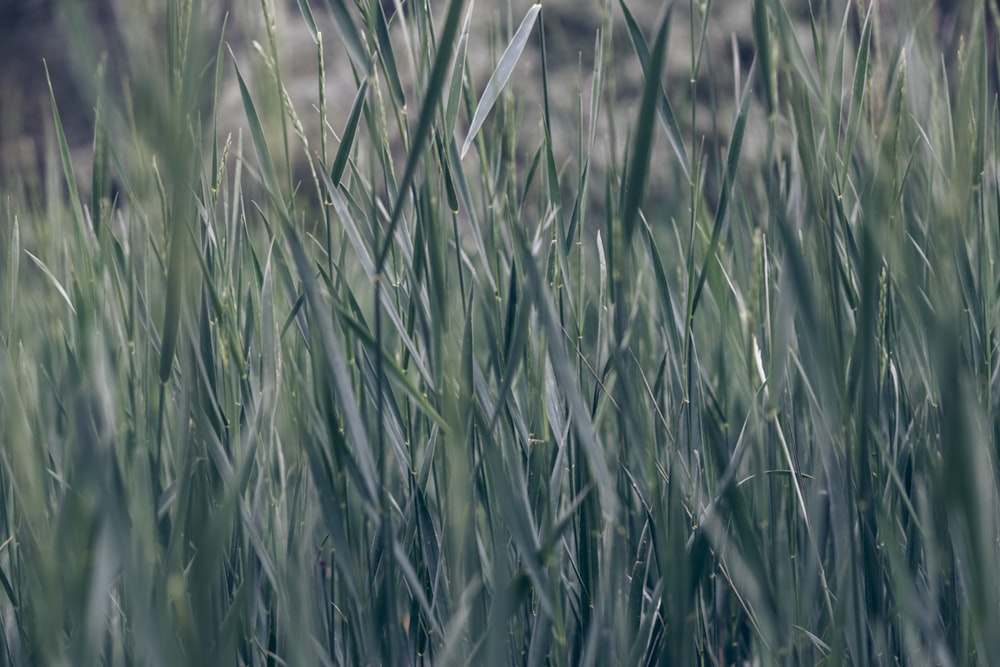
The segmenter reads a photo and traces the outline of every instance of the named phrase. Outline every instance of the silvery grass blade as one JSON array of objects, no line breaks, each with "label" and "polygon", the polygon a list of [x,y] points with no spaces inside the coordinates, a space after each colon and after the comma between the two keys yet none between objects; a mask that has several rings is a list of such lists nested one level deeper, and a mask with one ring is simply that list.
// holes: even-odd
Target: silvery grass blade
[{"label": "silvery grass blade", "polygon": [[326,188],[327,196],[341,224],[343,231],[354,250],[361,267],[370,278],[376,274],[375,260],[373,254],[371,235],[365,235],[355,220],[345,199],[347,193],[338,187],[332,179],[325,171],[321,170],[321,177]]},{"label": "silvery grass blade", "polygon": [[76,314],[77,311],[67,291],[59,280],[43,261],[34,255],[29,250],[24,251],[28,257],[42,272],[46,276],[56,289],[61,298],[64,300],[72,312]]},{"label": "silvery grass blade", "polygon": [[488,82],[471,121],[469,130],[461,150],[461,157],[464,158],[479,131],[504,88],[507,84],[524,49],[542,6],[541,4],[534,4],[528,11],[524,17],[517,31],[501,57],[496,69],[491,76]]},{"label": "silvery grass blade", "polygon": [[385,239],[376,259],[376,271],[381,272],[391,248],[395,231],[401,219],[402,211],[410,185],[416,175],[417,168],[422,157],[444,87],[451,62],[463,6],[465,0],[450,0],[437,51],[421,105],[420,113],[410,144],[410,151],[402,178],[398,184],[398,194],[385,233]]},{"label": "silvery grass blade", "polygon": [[755,58],[747,78],[747,86],[743,91],[739,109],[731,136],[729,149],[727,154],[725,178],[715,216],[712,233],[706,254],[700,270],[691,304],[691,317],[696,311],[709,269],[715,260],[715,254],[718,249],[720,236],[724,225],[740,159],[751,93],[750,86],[753,80],[757,64]]},{"label": "silvery grass blade", "polygon": [[[529,335],[528,324],[530,309],[520,303],[517,287],[521,279],[517,269],[516,262],[512,260],[508,289],[507,306],[502,340],[504,347],[501,355],[496,358],[496,369],[501,385],[497,393],[497,402],[488,423],[488,431],[493,432],[499,418],[507,404],[511,389],[518,370],[523,360],[523,353]],[[490,333],[490,340],[498,340],[493,333],[495,329],[491,314],[487,308],[483,308],[484,322]]]},{"label": "silvery grass blade", "polygon": [[343,132],[340,138],[340,144],[330,171],[330,178],[334,190],[340,186],[344,170],[350,157],[359,124],[360,117],[364,106],[369,85],[369,78],[364,78],[356,94]]},{"label": "silvery grass blade", "polygon": [[[449,149],[450,157],[450,164],[453,168],[452,173],[454,181],[460,200],[464,207],[463,212],[467,220],[463,228],[472,238],[474,246],[481,260],[484,267],[490,267],[491,263],[485,247],[482,234],[480,220],[476,211],[469,183],[461,163],[456,143],[452,142]],[[497,279],[492,270],[488,269],[477,273],[477,275],[485,274],[491,290],[495,291],[497,286]]]},{"label": "silvery grass blade", "polygon": [[415,568],[408,557],[399,541],[394,539],[392,543],[393,557],[403,576],[408,585],[409,592],[414,597],[430,628],[433,639],[439,643],[445,633],[436,616]]},{"label": "silvery grass blade", "polygon": [[[436,614],[439,622],[445,624],[450,620],[451,612],[448,597],[448,582],[445,569],[446,563],[442,556],[441,533],[430,513],[428,506],[428,496],[425,490],[427,479],[425,475],[421,474],[413,491],[414,509],[417,519],[416,525],[420,542],[420,550],[431,586],[431,601],[435,608]],[[432,439],[425,457],[427,468],[433,455],[434,439]]]},{"label": "silvery grass blade", "polygon": [[654,116],[658,95],[662,94],[661,79],[666,51],[671,12],[667,10],[660,22],[649,63],[644,71],[645,81],[631,147],[631,155],[622,190],[622,225],[626,247],[631,243],[647,182],[654,137]]},{"label": "silvery grass blade", "polygon": [[[605,36],[611,33],[611,12],[609,12],[606,21],[595,37],[595,52],[590,95],[589,122],[586,147],[584,148],[581,134],[582,165],[579,169],[578,188],[571,213],[563,249],[564,255],[569,253],[572,244],[577,237],[580,220],[586,218],[586,208],[590,194],[589,181],[591,163],[597,136],[598,125],[603,121],[600,114],[601,102],[604,92],[604,84],[608,62],[605,52],[606,44],[610,40]],[[582,288],[578,293],[582,296]],[[580,121],[582,126],[582,111]],[[580,102],[582,110],[582,97]]]},{"label": "silvery grass blade", "polygon": [[[679,126],[672,107],[657,78],[658,92],[656,108],[672,149],[686,178],[690,181],[689,160]],[[624,0],[619,0],[632,44],[644,73],[648,78],[648,71],[651,64],[651,58],[646,40],[639,26]],[[672,3],[667,12],[665,19],[669,26],[670,18],[673,8]]]},{"label": "silvery grass blade", "polygon": [[327,0],[337,27],[342,37],[349,56],[356,67],[366,78],[371,71],[371,61],[360,34],[343,0]]},{"label": "silvery grass blade", "polygon": [[[522,465],[520,453],[513,450],[515,445],[508,436],[498,442],[484,429],[484,471],[489,481],[488,487],[494,490],[499,510],[509,534],[520,564],[526,571],[543,612],[551,616],[555,609],[549,580],[541,556],[541,546],[538,540],[538,531],[531,516],[530,503],[526,493],[526,486],[520,466]],[[483,400],[489,396],[481,395],[477,401],[478,407],[474,416],[482,428],[486,428],[484,408],[488,407]]]},{"label": "silvery grass blade", "polygon": [[[446,196],[449,209],[455,217],[460,211],[458,197],[449,157],[449,153],[444,144],[439,133],[435,132],[435,138],[436,152],[442,171],[442,177],[446,190]],[[460,253],[460,245],[456,237],[456,248]],[[461,274],[461,268],[459,270]]]},{"label": "silvery grass blade", "polygon": [[526,663],[527,667],[542,667],[549,663],[550,653],[553,637],[554,623],[551,616],[547,614],[539,614],[535,613],[530,632],[530,640]]},{"label": "silvery grass blade", "polygon": [[680,350],[682,345],[684,326],[684,317],[682,311],[678,309],[674,300],[662,257],[651,228],[644,216],[640,217],[656,285],[661,294],[663,315],[667,331],[674,350]]},{"label": "silvery grass blade", "polygon": [[529,195],[532,194],[531,189],[534,183],[541,162],[545,147],[544,142],[536,148],[525,175],[522,188],[522,194],[519,201],[517,209],[520,215],[523,216],[529,201]]}]

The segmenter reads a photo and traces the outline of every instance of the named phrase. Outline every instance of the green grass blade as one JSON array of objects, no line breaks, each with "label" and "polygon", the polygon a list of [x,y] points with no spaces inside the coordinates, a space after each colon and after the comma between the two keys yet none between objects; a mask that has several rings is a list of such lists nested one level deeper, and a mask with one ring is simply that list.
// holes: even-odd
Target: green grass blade
[{"label": "green grass blade", "polygon": [[646,186],[654,136],[654,117],[658,96],[662,91],[660,80],[663,69],[671,14],[668,10],[661,19],[649,65],[645,72],[645,79],[638,117],[634,131],[631,151],[632,155],[627,171],[623,191],[622,222],[626,247],[630,244],[633,236]]},{"label": "green grass blade", "polygon": [[[690,181],[689,161],[679,126],[672,107],[661,86],[657,103],[657,112],[662,123],[672,149],[677,157],[679,166]],[[647,43],[637,22],[623,0],[618,0],[623,12],[630,39],[644,72],[648,70],[650,63],[650,56]],[[667,23],[672,12],[672,4],[667,14]]]},{"label": "green grass blade", "polygon": [[361,115],[369,86],[369,79],[365,78],[362,82],[356,94],[343,132],[340,138],[340,143],[330,173],[330,177],[334,188],[339,187],[354,144]]},{"label": "green grass blade", "polygon": [[471,121],[469,130],[461,150],[461,157],[464,158],[479,131],[496,102],[500,94],[509,81],[525,47],[542,6],[541,4],[535,4],[528,10],[515,34],[501,57],[497,66],[488,82]]},{"label": "green grass blade", "polygon": [[250,129],[252,142],[257,156],[264,184],[269,196],[279,205],[279,210],[284,211],[285,207],[282,201],[282,194],[275,166],[268,148],[262,124],[251,96],[234,55],[233,60],[239,86],[242,102]]}]

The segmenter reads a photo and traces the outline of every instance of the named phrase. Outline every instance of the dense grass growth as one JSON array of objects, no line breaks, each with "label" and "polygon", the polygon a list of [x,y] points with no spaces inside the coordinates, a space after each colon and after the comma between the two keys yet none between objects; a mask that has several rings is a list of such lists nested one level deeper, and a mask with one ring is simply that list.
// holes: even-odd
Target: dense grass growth
[{"label": "dense grass growth", "polygon": [[[466,63],[473,44],[467,16],[487,8],[471,1],[409,2],[389,20],[378,1],[298,3],[308,26],[330,11],[339,33],[316,35],[317,87],[334,61],[357,81],[350,115],[294,107],[285,94],[272,20],[257,52],[226,48],[223,35],[200,28],[200,2],[168,2],[162,49],[121,93],[98,93],[92,174],[79,184],[66,146],[55,142],[68,197],[6,194],[0,215],[0,662],[8,664],[208,665],[501,664],[557,665],[828,664],[1000,664],[1000,558],[998,318],[1000,314],[1000,115],[990,86],[985,14],[975,2],[958,53],[940,53],[932,11],[900,14],[891,27],[835,2],[816,2],[806,31],[780,0],[753,1],[754,63],[738,62],[733,116],[663,84],[670,34],[689,32],[691,81],[700,79],[713,4],[679,4],[655,25],[638,25],[626,1],[609,2],[579,98],[555,98],[546,64],[544,6],[523,7],[497,35],[492,79],[476,81]],[[646,72],[637,104],[614,109],[616,72],[632,63]],[[578,118],[576,154],[562,155],[551,142],[557,106],[560,119]],[[247,131],[230,133],[218,109],[223,90],[236,88]],[[727,131],[719,154],[693,129],[707,112]],[[537,43],[543,58],[533,77],[511,76],[525,48]],[[681,184],[676,193],[647,192],[650,179],[668,172]],[[536,90],[542,105],[518,104],[527,89]],[[318,112],[322,131],[299,119]]]}]

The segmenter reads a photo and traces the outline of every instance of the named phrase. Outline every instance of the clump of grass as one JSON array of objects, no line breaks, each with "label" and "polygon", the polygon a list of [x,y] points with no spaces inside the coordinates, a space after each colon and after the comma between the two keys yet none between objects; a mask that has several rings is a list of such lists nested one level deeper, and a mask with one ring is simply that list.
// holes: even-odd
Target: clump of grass
[{"label": "clump of grass", "polygon": [[[804,32],[776,0],[754,0],[752,65],[739,62],[732,118],[662,86],[665,59],[686,57],[696,87],[715,13],[711,2],[666,10],[655,26],[639,26],[626,0],[604,3],[588,89],[571,101],[556,93],[546,60],[544,6],[524,7],[499,40],[494,70],[480,82],[467,57],[479,40],[469,18],[485,7],[461,0],[438,3],[298,3],[315,44],[319,106],[298,109],[286,91],[275,7],[267,0],[258,56],[199,30],[199,2],[168,2],[162,67],[138,71],[122,96],[98,94],[90,197],[81,194],[54,100],[53,123],[68,195],[36,211],[12,192],[4,201],[0,352],[0,651],[7,664],[633,664],[1000,664],[1000,592],[991,573],[999,555],[997,374],[998,110],[989,86],[983,12],[973,16],[961,51],[941,67],[929,14],[900,16],[890,39],[872,41],[873,10],[857,19],[855,4],[821,3]],[[612,33],[624,30],[645,78],[634,115],[611,122]],[[355,82],[349,114],[330,116],[324,84],[332,68],[346,68]],[[577,154],[567,157],[552,143],[554,111],[579,121]],[[688,185],[675,202],[648,195],[649,174],[668,169]],[[246,130],[226,133],[219,103],[226,87],[238,88]],[[730,129],[717,156],[695,132],[699,113]],[[532,49],[541,59],[536,79],[511,75]],[[668,49],[672,29],[696,35],[686,55]],[[518,92],[538,88],[540,107],[518,105]],[[747,136],[762,137],[763,153],[742,151]],[[301,119],[319,113],[319,131]]]}]

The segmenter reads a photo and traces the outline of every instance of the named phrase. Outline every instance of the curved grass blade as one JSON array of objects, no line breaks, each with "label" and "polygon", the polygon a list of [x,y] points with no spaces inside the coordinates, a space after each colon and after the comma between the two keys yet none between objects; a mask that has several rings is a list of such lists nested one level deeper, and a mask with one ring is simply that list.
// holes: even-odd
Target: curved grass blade
[{"label": "curved grass blade", "polygon": [[[243,104],[250,130],[252,142],[257,156],[265,186],[271,196],[276,202],[281,203],[281,192],[278,182],[277,172],[269,151],[260,119],[236,60],[235,55],[230,51],[237,77]],[[279,209],[285,211],[283,203]]]},{"label": "curved grass blade", "polygon": [[318,42],[320,38],[320,34],[315,22],[308,0],[296,0],[301,13],[314,42]]},{"label": "curved grass blade", "polygon": [[28,256],[53,284],[62,298],[67,304],[72,312],[76,315],[76,310],[67,291],[48,267],[37,257],[27,250],[25,252]]},{"label": "curved grass blade", "polygon": [[466,138],[461,151],[461,158],[465,156],[474,139],[494,105],[499,95],[509,80],[527,42],[541,8],[541,4],[535,4],[527,12],[518,29],[501,58],[497,67],[490,79],[475,112]]}]

